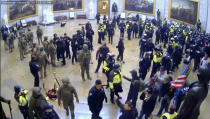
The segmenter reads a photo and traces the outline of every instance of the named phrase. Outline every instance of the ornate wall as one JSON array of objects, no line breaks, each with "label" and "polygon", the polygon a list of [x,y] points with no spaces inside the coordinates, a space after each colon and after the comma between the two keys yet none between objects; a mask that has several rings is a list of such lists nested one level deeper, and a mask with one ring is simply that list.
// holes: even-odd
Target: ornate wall
[{"label": "ornate wall", "polygon": [[[207,30],[207,32],[210,32],[210,24],[207,24],[207,22],[210,23],[210,4],[210,0],[200,0],[200,10],[199,17],[202,23],[202,28]],[[81,13],[85,12],[88,18],[91,14],[89,13],[90,9],[94,15],[97,13],[97,0],[84,0],[84,11],[78,11],[75,13]],[[159,9],[163,18],[168,18],[169,0],[156,0],[156,5],[155,9],[156,11]],[[38,7],[38,16],[33,17],[29,18],[26,18],[26,21],[35,20],[39,23],[40,22],[42,21],[43,17],[43,13],[44,9],[46,9],[51,10],[49,9],[50,7],[48,6],[52,6],[50,4],[46,5],[39,4]],[[110,0],[110,17],[114,16],[113,15],[111,12],[111,7],[114,2],[117,3],[118,7],[118,14],[122,12],[123,12],[123,0]],[[5,4],[1,4],[1,13],[0,17],[1,17],[1,21],[0,23],[4,23],[3,22],[2,18],[7,17],[7,5]],[[69,13],[67,12],[63,12],[65,13],[54,13],[54,16],[65,15],[68,17],[69,17]],[[11,25],[17,22],[18,21],[10,23],[8,24]],[[89,4],[91,3],[92,5]],[[43,0],[45,1],[47,0]],[[208,13],[209,15],[207,15]],[[93,17],[92,15],[91,17]],[[150,18],[152,18],[151,16]]]}]

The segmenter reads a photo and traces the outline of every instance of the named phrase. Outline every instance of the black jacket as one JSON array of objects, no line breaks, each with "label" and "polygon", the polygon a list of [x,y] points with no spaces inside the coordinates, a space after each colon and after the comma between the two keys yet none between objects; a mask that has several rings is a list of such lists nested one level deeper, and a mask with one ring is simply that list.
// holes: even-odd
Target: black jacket
[{"label": "black jacket", "polygon": [[117,105],[120,107],[122,113],[120,117],[118,118],[121,119],[136,119],[136,118],[138,114],[137,109],[135,108],[131,108],[131,110],[126,110],[124,109],[124,105],[118,100],[120,99],[116,100]]},{"label": "black jacket", "polygon": [[104,99],[107,101],[107,98],[105,93],[103,89],[102,90],[98,90],[94,85],[90,90],[89,93],[87,101],[88,99],[88,103],[90,110],[94,110],[100,108],[102,108]]},{"label": "black jacket", "polygon": [[30,70],[33,75],[39,74],[38,73],[40,69],[40,67],[37,62],[37,61],[31,60],[29,64]]}]

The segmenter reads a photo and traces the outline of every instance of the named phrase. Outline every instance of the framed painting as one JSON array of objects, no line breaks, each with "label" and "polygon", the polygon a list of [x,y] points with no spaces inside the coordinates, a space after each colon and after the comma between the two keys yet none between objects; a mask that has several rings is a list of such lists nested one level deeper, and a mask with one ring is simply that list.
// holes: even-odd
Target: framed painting
[{"label": "framed painting", "polygon": [[98,0],[98,1],[97,5],[98,4],[97,8],[99,13],[102,15],[108,15],[109,13],[109,0]]},{"label": "framed painting", "polygon": [[7,10],[8,18],[8,22],[12,22],[15,21],[29,17],[36,16],[38,15],[38,5],[36,4],[36,0],[9,0],[9,2],[7,4]]},{"label": "framed painting", "polygon": [[123,0],[123,8],[125,12],[129,12],[133,13],[133,12],[135,13],[147,15],[151,16],[155,16],[155,8],[156,0]]},{"label": "framed painting", "polygon": [[52,7],[52,11],[55,12],[63,12],[76,11],[80,11],[84,10],[84,0],[52,0],[53,2]]},{"label": "framed painting", "polygon": [[198,0],[170,0],[169,5],[169,19],[182,23],[184,23],[190,25],[195,25],[197,22],[199,18],[199,14],[200,4]]}]

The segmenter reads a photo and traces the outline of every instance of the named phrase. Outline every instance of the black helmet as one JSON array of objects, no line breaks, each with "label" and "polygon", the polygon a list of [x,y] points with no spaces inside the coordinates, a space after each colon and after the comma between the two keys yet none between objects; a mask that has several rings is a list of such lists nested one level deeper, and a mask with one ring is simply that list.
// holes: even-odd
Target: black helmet
[{"label": "black helmet", "polygon": [[116,69],[120,68],[120,64],[118,63],[114,63],[113,66],[114,69]]},{"label": "black helmet", "polygon": [[16,94],[17,92],[17,94],[21,91],[21,87],[19,85],[15,85],[17,86],[14,86],[14,90]]},{"label": "black helmet", "polygon": [[138,80],[139,79],[138,76],[137,71],[134,69],[130,71],[131,74],[133,79]]}]

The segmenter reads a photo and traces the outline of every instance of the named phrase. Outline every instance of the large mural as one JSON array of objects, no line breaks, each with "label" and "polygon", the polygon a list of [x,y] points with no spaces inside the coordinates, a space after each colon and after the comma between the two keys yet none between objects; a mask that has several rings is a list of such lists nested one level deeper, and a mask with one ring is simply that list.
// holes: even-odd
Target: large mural
[{"label": "large mural", "polygon": [[74,11],[78,11],[83,10],[84,0],[53,0],[53,4],[52,6],[53,12],[59,12]]},{"label": "large mural", "polygon": [[197,22],[199,15],[199,2],[194,0],[170,0],[169,7],[170,5],[169,10],[169,19],[170,19],[180,22],[192,25],[195,25]]},{"label": "large mural", "polygon": [[143,14],[154,16],[155,14],[155,0],[123,0],[124,2],[124,10],[128,12],[134,12],[138,13]]},{"label": "large mural", "polygon": [[17,20],[24,19],[24,18],[33,16],[38,15],[38,10],[37,10],[38,8],[36,2],[35,4],[36,0],[9,0],[7,7],[8,18],[9,22],[12,22]]}]

